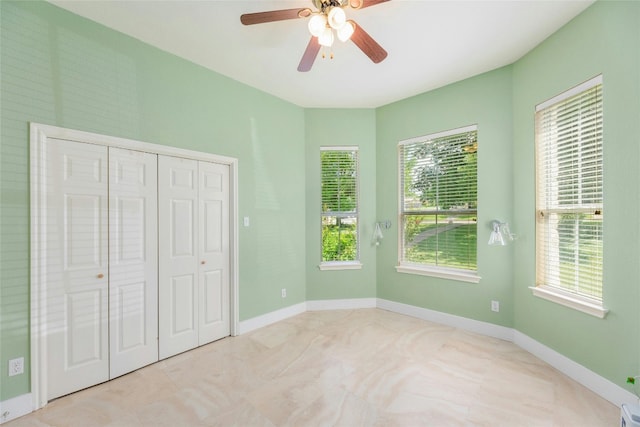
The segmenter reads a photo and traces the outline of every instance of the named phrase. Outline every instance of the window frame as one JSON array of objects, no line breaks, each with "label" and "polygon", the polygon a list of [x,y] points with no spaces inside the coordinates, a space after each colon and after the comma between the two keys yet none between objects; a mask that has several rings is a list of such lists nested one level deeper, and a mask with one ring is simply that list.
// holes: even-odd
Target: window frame
[{"label": "window frame", "polygon": [[[428,142],[434,140],[472,132],[476,132],[476,142],[477,140],[478,128],[477,124],[457,128],[416,137],[400,141],[397,149],[398,175],[398,263],[395,270],[400,273],[420,275],[440,278],[472,283],[478,283],[482,278],[478,275],[477,262],[477,251],[478,245],[476,236],[476,267],[474,270],[468,269],[462,269],[439,265],[421,263],[404,260],[405,253],[404,238],[404,219],[407,214],[404,209],[404,179],[403,156],[403,147],[410,145]],[[477,194],[476,197],[476,208],[471,210],[464,210],[468,213],[474,211],[476,219],[475,224],[477,237],[477,212]],[[448,211],[439,211],[436,209],[428,214],[426,209],[424,214],[441,215],[437,212],[445,213]],[[476,188],[478,181],[478,173],[476,168]],[[408,215],[416,215],[419,213],[413,212]]]},{"label": "window frame", "polygon": [[[565,208],[560,205],[551,207],[547,198],[548,192],[541,188],[541,175],[548,175],[548,166],[545,170],[546,163],[542,164],[541,155],[543,135],[539,131],[539,118],[544,111],[551,109],[575,97],[580,96],[599,87],[600,95],[595,104],[599,112],[594,114],[602,122],[599,140],[600,149],[598,153],[601,175],[599,179],[599,190],[602,194],[604,190],[604,147],[603,76],[599,75],[563,92],[546,101],[536,105],[534,118],[535,158],[535,200],[536,218],[535,225],[536,229],[535,250],[535,286],[530,287],[534,296],[548,300],[559,304],[603,319],[609,311],[604,306],[604,295],[600,298],[592,297],[565,289],[560,286],[547,283],[546,279],[549,270],[560,271],[560,257],[556,264],[547,257],[548,250],[544,250],[540,245],[549,246],[549,239],[542,238],[548,228],[547,224],[549,214],[590,214],[602,221],[600,227],[601,254],[596,269],[600,274],[600,292],[604,291],[604,282],[601,277],[605,266],[603,257],[604,247],[603,227],[604,221],[604,203],[602,197],[599,203],[593,203],[581,202],[570,208]],[[582,167],[571,171],[579,177],[583,177]],[[586,149],[580,144],[580,156]],[[560,241],[557,242],[556,251],[560,252]],[[574,282],[575,287],[579,289],[579,282]],[[582,192],[574,192],[580,195],[586,195]],[[579,253],[579,247],[572,251]],[[559,189],[552,194],[559,194]]]},{"label": "window frame", "polygon": [[[361,239],[360,224],[360,151],[358,146],[321,146],[320,149],[320,263],[318,267],[321,271],[342,270],[356,270],[362,268],[360,248]],[[327,151],[338,152],[344,152],[355,153],[356,159],[355,177],[356,191],[356,203],[355,212],[351,211],[346,211],[324,212],[323,209],[322,187],[323,183],[322,153]],[[324,248],[324,243],[322,238],[323,226],[323,219],[327,216],[356,217],[356,256],[354,260],[338,260],[324,261],[322,260]],[[331,213],[336,214],[338,215],[331,215]]]}]

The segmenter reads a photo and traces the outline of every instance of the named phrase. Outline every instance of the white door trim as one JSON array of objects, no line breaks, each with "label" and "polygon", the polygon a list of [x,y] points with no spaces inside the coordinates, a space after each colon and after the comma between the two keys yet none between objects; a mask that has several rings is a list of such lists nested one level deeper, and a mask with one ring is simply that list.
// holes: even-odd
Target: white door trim
[{"label": "white door trim", "polygon": [[63,139],[80,142],[147,152],[155,154],[187,158],[229,165],[230,169],[230,201],[229,205],[230,235],[230,334],[235,337],[239,332],[239,317],[238,268],[239,264],[238,231],[238,159],[230,157],[154,144],[133,140],[97,134],[36,123],[30,123],[30,202],[31,236],[30,254],[31,268],[30,280],[31,302],[31,392],[34,410],[44,407],[47,402],[46,365],[47,357],[46,334],[46,279],[46,267],[43,238],[46,234],[46,224],[42,210],[46,207],[43,190],[46,155],[45,148],[48,138]]}]

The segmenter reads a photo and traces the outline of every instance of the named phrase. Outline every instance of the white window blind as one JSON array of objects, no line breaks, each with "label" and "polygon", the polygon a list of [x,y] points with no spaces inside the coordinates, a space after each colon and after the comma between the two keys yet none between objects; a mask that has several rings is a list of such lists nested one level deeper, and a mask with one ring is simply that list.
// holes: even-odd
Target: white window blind
[{"label": "white window blind", "polygon": [[401,142],[399,148],[401,195],[400,205],[402,226],[400,264],[419,265],[476,272],[477,222],[477,127],[470,126]]},{"label": "white window blind", "polygon": [[358,261],[358,149],[353,147],[328,147],[321,149],[321,198],[322,262],[349,261]]},{"label": "white window blind", "polygon": [[602,78],[598,77],[541,105],[536,108],[536,190],[537,202],[536,247],[536,286],[549,287],[574,296],[602,303],[603,241],[603,141]]}]

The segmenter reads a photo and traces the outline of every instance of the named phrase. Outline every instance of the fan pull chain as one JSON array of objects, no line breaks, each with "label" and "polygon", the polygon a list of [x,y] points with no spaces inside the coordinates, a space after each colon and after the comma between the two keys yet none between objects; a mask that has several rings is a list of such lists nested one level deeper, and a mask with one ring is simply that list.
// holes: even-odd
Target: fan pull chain
[{"label": "fan pull chain", "polygon": [[[322,59],[325,59],[326,57],[326,49],[324,46],[322,49]],[[334,59],[334,54],[332,50],[330,50],[329,53],[329,57],[330,59]]]}]

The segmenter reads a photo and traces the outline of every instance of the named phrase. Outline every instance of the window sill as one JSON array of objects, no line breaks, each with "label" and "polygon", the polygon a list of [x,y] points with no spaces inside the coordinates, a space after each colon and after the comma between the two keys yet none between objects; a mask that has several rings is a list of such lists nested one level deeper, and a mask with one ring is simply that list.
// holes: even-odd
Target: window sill
[{"label": "window sill", "polygon": [[321,271],[342,270],[351,270],[362,269],[362,264],[358,261],[338,261],[334,262],[325,262],[321,263],[318,267]]},{"label": "window sill", "polygon": [[481,278],[477,273],[468,271],[445,268],[441,268],[429,267],[421,265],[411,264],[402,264],[396,266],[396,272],[403,273],[421,275],[473,283],[479,283]]},{"label": "window sill", "polygon": [[609,310],[604,308],[601,304],[594,300],[574,295],[546,286],[536,286],[530,288],[535,296],[551,301],[582,312],[599,318],[605,318]]}]

